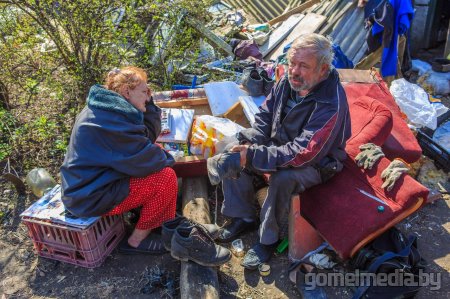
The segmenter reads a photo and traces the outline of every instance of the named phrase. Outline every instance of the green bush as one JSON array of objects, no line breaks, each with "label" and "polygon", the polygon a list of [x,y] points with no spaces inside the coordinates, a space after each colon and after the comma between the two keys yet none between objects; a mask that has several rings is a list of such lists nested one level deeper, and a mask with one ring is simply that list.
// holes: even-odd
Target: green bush
[{"label": "green bush", "polygon": [[14,133],[16,121],[13,115],[9,112],[1,108],[0,109],[0,162],[6,158],[11,155],[12,149],[12,137]]}]

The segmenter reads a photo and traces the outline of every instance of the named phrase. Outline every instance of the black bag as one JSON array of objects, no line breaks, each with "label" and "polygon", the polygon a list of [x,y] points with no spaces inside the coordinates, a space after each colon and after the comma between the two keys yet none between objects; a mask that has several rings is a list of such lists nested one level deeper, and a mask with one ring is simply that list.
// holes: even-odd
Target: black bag
[{"label": "black bag", "polygon": [[415,285],[408,285],[388,286],[363,285],[358,287],[352,299],[363,298],[410,298],[417,294],[421,287],[418,274],[420,270],[424,271],[426,262],[422,259],[417,247],[417,240],[416,236],[409,236],[407,239],[404,234],[397,228],[393,227],[381,235],[371,243],[359,251],[359,253],[352,259],[350,263],[353,268],[365,273],[397,273],[400,279],[408,277],[409,280],[413,279]]}]

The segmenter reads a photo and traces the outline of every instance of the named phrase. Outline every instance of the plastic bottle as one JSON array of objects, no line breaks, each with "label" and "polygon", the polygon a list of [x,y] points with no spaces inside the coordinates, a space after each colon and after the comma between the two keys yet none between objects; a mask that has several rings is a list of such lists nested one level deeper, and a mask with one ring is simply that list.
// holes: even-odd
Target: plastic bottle
[{"label": "plastic bottle", "polygon": [[40,198],[46,193],[52,189],[56,184],[55,180],[51,176],[44,168],[34,168],[27,174],[26,178],[26,182],[31,189],[34,195]]}]

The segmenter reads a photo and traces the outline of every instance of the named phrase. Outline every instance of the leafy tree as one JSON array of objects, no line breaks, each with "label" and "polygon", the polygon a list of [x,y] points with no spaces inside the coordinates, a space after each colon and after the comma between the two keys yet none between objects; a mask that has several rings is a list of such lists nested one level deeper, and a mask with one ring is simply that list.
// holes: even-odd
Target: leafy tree
[{"label": "leafy tree", "polygon": [[[14,127],[8,134],[8,140],[15,143],[14,152],[6,151],[27,168],[41,162],[60,164],[70,135],[71,127],[76,115],[84,104],[86,95],[90,86],[95,83],[102,82],[102,75],[112,68],[131,64],[140,66],[148,69],[151,80],[166,88],[171,84],[171,75],[167,70],[168,61],[182,60],[194,53],[198,45],[198,36],[183,22],[184,18],[203,18],[205,9],[212,0],[157,0],[153,1],[137,0],[87,0],[67,1],[45,0],[0,0],[0,74],[0,81],[4,86],[2,93],[3,98],[8,100],[9,113],[14,119]],[[7,139],[1,142],[7,145]]]}]

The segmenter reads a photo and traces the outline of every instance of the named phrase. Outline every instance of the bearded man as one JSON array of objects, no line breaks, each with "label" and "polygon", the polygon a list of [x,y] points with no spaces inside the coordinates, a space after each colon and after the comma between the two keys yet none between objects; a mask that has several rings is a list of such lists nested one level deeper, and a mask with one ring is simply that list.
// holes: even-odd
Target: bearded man
[{"label": "bearded man", "polygon": [[[238,136],[239,144],[231,146],[229,151],[208,159],[208,174],[212,184],[223,183],[224,202],[222,208],[222,214],[232,219],[221,229],[218,241],[229,242],[235,239],[242,233],[259,226],[259,240],[245,255],[242,265],[249,269],[256,269],[260,264],[269,261],[281,237],[286,232],[291,196],[315,185],[323,183],[342,169],[342,161],[346,159],[345,144],[350,135],[350,123],[347,99],[337,72],[332,66],[333,56],[332,44],[326,37],[316,34],[306,34],[294,41],[287,54],[288,62],[288,74],[276,84],[256,115],[253,127],[240,132]],[[268,185],[268,191],[258,216],[254,204],[254,197],[256,189],[264,176]]]}]

